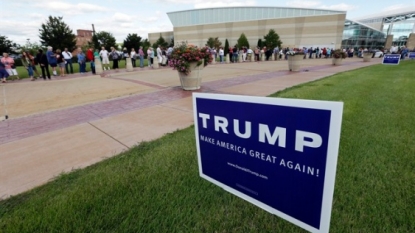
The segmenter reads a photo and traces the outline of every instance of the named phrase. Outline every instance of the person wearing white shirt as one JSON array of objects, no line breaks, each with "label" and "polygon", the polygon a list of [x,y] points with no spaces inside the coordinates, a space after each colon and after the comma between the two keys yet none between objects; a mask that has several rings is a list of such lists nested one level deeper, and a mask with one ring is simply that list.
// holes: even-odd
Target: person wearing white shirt
[{"label": "person wearing white shirt", "polygon": [[134,48],[132,48],[130,54],[130,55],[132,62],[132,66],[135,67],[136,67],[136,60],[137,54]]},{"label": "person wearing white shirt", "polygon": [[152,67],[152,63],[153,59],[151,58],[154,58],[154,54],[151,47],[149,47],[147,51],[148,67]]},{"label": "person wearing white shirt", "polygon": [[392,54],[396,54],[398,51],[398,47],[396,46],[392,46],[390,50],[390,51]]},{"label": "person wearing white shirt", "polygon": [[220,47],[219,51],[220,63],[223,63],[224,51],[222,47]]},{"label": "person wearing white shirt", "polygon": [[99,54],[101,56],[102,60],[103,69],[106,70],[110,70],[110,65],[108,55],[108,51],[104,48],[106,47],[102,47],[102,48]]},{"label": "person wearing white shirt", "polygon": [[159,64],[163,63],[162,62],[162,52],[160,44],[157,49],[157,56]]},{"label": "person wearing white shirt", "polygon": [[253,55],[253,50],[250,48],[248,48],[247,51],[247,60],[250,61],[251,61],[252,58],[251,58]]},{"label": "person wearing white shirt", "polygon": [[[72,56],[72,53],[69,52],[68,49],[69,48],[65,48],[63,53],[62,54],[64,58],[65,62],[66,61],[65,65],[65,69],[67,74],[73,74]],[[70,67],[70,73],[68,68],[68,67]]]}]

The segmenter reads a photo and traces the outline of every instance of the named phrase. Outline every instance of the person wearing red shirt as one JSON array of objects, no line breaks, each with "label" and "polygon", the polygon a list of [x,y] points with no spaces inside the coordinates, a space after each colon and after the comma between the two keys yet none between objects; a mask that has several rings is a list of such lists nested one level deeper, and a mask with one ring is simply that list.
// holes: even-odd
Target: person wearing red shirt
[{"label": "person wearing red shirt", "polygon": [[88,62],[89,60],[90,64],[91,70],[94,75],[95,73],[95,67],[94,60],[93,49],[91,48],[90,47],[87,51],[86,56]]}]

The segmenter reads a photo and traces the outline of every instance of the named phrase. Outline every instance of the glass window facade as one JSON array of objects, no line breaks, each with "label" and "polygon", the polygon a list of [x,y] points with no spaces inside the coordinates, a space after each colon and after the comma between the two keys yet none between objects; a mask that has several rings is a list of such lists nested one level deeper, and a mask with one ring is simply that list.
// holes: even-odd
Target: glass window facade
[{"label": "glass window facade", "polygon": [[403,11],[402,13],[390,15],[385,15],[374,18],[369,19],[359,20],[359,22],[366,24],[372,23],[376,23],[381,22],[379,30],[380,30],[387,35],[393,35],[393,45],[401,46],[406,44],[410,33],[415,33],[415,11],[408,10],[410,11]]},{"label": "glass window facade", "polygon": [[383,26],[383,32],[389,35],[393,35],[393,44],[399,46],[406,45],[406,41],[407,41],[410,34],[410,33],[415,32],[415,19],[411,20],[408,20],[391,23],[384,23]]},{"label": "glass window facade", "polygon": [[386,34],[382,32],[369,27],[359,23],[346,19],[343,34],[342,44],[342,48],[353,48],[357,49],[361,47],[365,47],[369,49],[376,49],[383,48],[385,44],[386,40]]}]

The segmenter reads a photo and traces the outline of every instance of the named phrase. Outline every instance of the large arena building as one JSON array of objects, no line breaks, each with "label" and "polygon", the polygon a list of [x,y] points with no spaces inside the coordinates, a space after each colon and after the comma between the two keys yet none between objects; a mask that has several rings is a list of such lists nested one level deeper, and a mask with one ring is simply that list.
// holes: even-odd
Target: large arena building
[{"label": "large arena building", "polygon": [[[161,35],[169,42],[173,37],[175,42],[187,41],[188,43],[204,47],[209,37],[218,38],[224,46],[226,38],[231,46],[235,45],[241,34],[244,33],[252,47],[257,45],[258,39],[263,39],[270,29],[274,29],[279,35],[284,47],[327,47],[331,48],[360,47],[376,48],[383,47],[387,41],[387,35],[395,32],[391,29],[385,31],[385,22],[381,28],[376,24],[372,24],[366,20],[352,20],[346,19],[346,11],[342,11],[319,9],[299,8],[277,7],[224,7],[220,8],[195,9],[182,11],[170,12],[167,14],[173,26],[173,31],[149,33],[148,38],[151,43],[155,43]],[[405,13],[405,19],[410,22],[413,18],[414,10],[411,17],[410,11]],[[386,22],[389,16],[382,19]]]}]

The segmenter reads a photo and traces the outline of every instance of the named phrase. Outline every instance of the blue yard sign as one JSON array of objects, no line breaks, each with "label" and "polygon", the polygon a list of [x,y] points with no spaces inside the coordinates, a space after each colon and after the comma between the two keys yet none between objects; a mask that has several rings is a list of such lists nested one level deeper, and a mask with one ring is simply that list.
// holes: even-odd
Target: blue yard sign
[{"label": "blue yard sign", "polygon": [[245,96],[193,93],[195,130],[200,176],[209,181],[267,211],[291,222],[311,232],[328,233],[329,229],[339,144],[343,106],[343,102],[333,102]]},{"label": "blue yard sign", "polygon": [[382,64],[393,65],[397,65],[399,64],[401,55],[397,54],[385,54],[383,58],[383,60]]},{"label": "blue yard sign", "polygon": [[410,59],[415,59],[415,52],[409,52],[408,57]]}]

